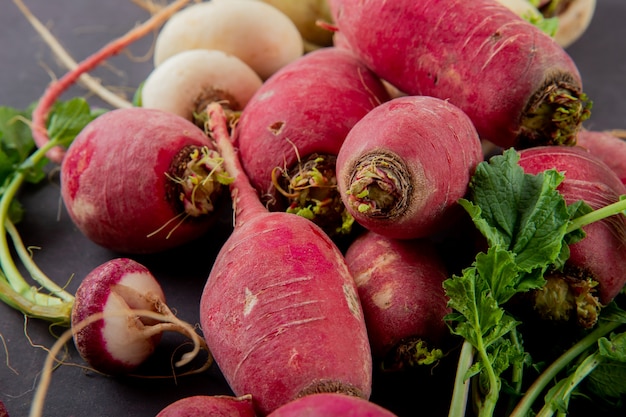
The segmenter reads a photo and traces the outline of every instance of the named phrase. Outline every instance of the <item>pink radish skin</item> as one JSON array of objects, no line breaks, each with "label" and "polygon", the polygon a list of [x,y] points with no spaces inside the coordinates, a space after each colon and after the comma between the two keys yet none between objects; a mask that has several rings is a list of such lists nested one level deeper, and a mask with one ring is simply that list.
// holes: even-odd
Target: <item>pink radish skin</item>
[{"label": "pink radish skin", "polygon": [[571,57],[552,39],[538,28],[520,18],[506,7],[492,0],[428,0],[424,1],[404,0],[389,1],[367,0],[329,0],[336,27],[352,50],[379,76],[409,95],[426,95],[448,100],[468,114],[482,138],[504,148],[533,146],[545,143],[573,143],[582,121],[589,117],[589,106],[583,93],[580,74]]},{"label": "pink radish skin", "polygon": [[[81,131],[68,150],[61,168],[61,190],[64,203],[73,222],[89,239],[106,248],[123,253],[154,253],[177,247],[203,235],[212,226],[217,203],[223,187],[214,179],[203,183],[204,187],[195,186],[213,168],[220,172],[217,154],[203,131],[182,117],[161,110],[140,108],[130,108],[110,111],[94,120]],[[183,171],[195,150],[197,156],[193,173]],[[200,160],[204,148],[210,157]]]},{"label": "pink radish skin", "polygon": [[232,146],[221,106],[210,105],[208,110],[211,129],[227,171],[234,180],[230,185],[235,213],[235,223],[233,232],[218,254],[201,296],[200,319],[203,333],[216,362],[235,395],[251,394],[259,415],[266,415],[281,406],[301,396],[319,392],[339,392],[369,398],[371,391],[372,361],[365,324],[354,281],[338,248],[318,226],[303,217],[283,212],[267,212],[246,176]]},{"label": "pink radish skin", "polygon": [[397,417],[394,413],[385,409],[378,405],[361,398],[333,393],[321,393],[302,397],[282,406],[268,415],[268,417]]},{"label": "pink radish skin", "polygon": [[178,400],[168,405],[157,414],[156,417],[256,417],[253,406],[252,400],[249,395],[240,397],[223,396],[196,395]]},{"label": "pink radish skin", "polygon": [[443,319],[450,311],[442,284],[448,276],[446,267],[432,242],[425,240],[403,240],[391,239],[372,232],[366,232],[361,235],[349,246],[345,256],[349,269],[357,284],[359,296],[363,310],[373,356],[379,360],[386,370],[393,370],[421,363],[429,364],[441,357],[441,351],[436,349],[447,333],[447,327]]},{"label": "pink radish skin", "polygon": [[457,107],[445,101],[431,97],[407,96],[396,98],[382,104],[365,115],[351,130],[346,138],[337,158],[338,187],[344,203],[355,220],[367,229],[388,237],[406,239],[425,237],[440,231],[452,223],[451,218],[459,209],[457,201],[466,194],[469,180],[479,162],[483,160],[482,147],[476,131],[469,118]]},{"label": "pink radish skin", "polygon": [[610,131],[598,131],[582,129],[577,136],[577,144],[582,147],[588,150],[591,154],[600,159],[613,170],[623,183],[626,184],[626,141]]},{"label": "pink radish skin", "polygon": [[[563,273],[554,272],[544,291],[538,293],[542,307],[548,310],[551,318],[566,319],[574,316],[572,308],[577,308],[577,320],[584,327],[591,327],[596,322],[598,302],[606,306],[622,289],[626,283],[626,222],[623,216],[612,216],[583,227],[587,237],[570,246],[570,255]],[[587,151],[579,147],[537,147],[521,151],[519,163],[526,173],[535,174],[550,169],[555,169],[565,174],[565,178],[558,188],[568,204],[583,199],[593,210],[618,201],[620,195],[626,194],[626,187],[609,167]],[[557,296],[557,291],[563,291],[563,282],[568,283],[570,294],[578,296],[575,306],[569,298],[563,304],[558,304],[552,296]],[[597,288],[590,288],[587,279],[597,283]]]},{"label": "pink radish skin", "polygon": [[115,375],[129,373],[135,369],[151,355],[162,335],[146,330],[152,322],[137,317],[131,313],[122,316],[118,313],[131,309],[158,311],[160,305],[165,305],[165,297],[159,284],[147,268],[129,258],[116,258],[97,267],[84,278],[77,290],[71,317],[73,326],[97,313],[103,313],[106,317],[91,324],[74,334],[75,345],[82,358],[95,369],[106,374]]},{"label": "pink radish skin", "polygon": [[[344,208],[336,189],[335,168],[336,156],[350,128],[369,111],[390,98],[383,83],[352,54],[344,49],[330,47],[316,50],[285,66],[264,83],[249,102],[243,111],[235,132],[236,145],[239,149],[243,166],[251,182],[272,211],[290,209],[294,211],[314,205],[321,211],[312,219],[333,236],[341,227]],[[288,198],[277,191],[273,180],[273,172],[278,178],[279,188],[290,194]],[[318,169],[324,176],[324,181],[320,184],[317,174]]]}]

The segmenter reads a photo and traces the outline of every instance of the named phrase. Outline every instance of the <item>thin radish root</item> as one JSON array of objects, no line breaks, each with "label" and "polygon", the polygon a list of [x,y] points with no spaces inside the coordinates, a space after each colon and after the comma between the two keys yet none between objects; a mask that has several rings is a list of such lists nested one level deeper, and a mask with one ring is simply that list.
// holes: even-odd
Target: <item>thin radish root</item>
[{"label": "thin radish root", "polygon": [[[37,146],[41,148],[50,141],[46,126],[48,115],[57,98],[68,88],[74,84],[82,74],[89,72],[110,57],[119,53],[126,47],[159,27],[172,15],[187,4],[190,0],[178,0],[163,9],[139,26],[134,28],[121,37],[110,42],[98,51],[79,63],[77,67],[58,80],[51,83],[38,102],[32,114],[32,130],[33,138]],[[50,161],[60,164],[66,152],[62,147],[54,147],[46,154]]]},{"label": "thin radish root", "polygon": [[[175,367],[181,367],[190,363],[203,350],[208,353],[207,359],[201,367],[181,374],[186,375],[201,373],[208,369],[213,364],[213,358],[203,338],[199,336],[194,327],[176,317],[167,306],[163,306],[162,311],[157,312],[149,310],[130,310],[130,313],[158,322],[159,329],[177,332],[189,337],[192,341],[194,346],[192,350],[182,355],[181,359],[175,363]],[[78,332],[96,322],[111,317],[128,315],[129,310],[112,313],[96,313],[77,323],[63,333],[50,349],[45,361],[40,380],[37,386],[31,407],[29,417],[42,417],[45,399],[51,380],[54,362],[58,362],[57,355],[66,344]]]},{"label": "thin radish root", "polygon": [[[43,40],[47,43],[52,51],[65,66],[72,71],[77,69],[78,64],[69,54],[58,41],[42,23],[39,19],[31,13],[22,0],[13,0],[18,7],[34,28],[40,35]],[[79,80],[85,84],[88,89],[97,95],[103,100],[112,106],[118,108],[131,107],[132,103],[124,99],[103,86],[99,81],[85,73],[80,75]]]}]

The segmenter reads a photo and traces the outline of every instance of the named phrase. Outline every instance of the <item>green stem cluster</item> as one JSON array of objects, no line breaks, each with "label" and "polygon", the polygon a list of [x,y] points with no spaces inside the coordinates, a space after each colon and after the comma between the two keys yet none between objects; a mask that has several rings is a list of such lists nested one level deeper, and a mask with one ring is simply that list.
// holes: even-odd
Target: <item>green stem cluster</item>
[{"label": "green stem cluster", "polygon": [[[71,310],[74,300],[74,296],[59,286],[43,273],[32,259],[28,250],[24,245],[17,230],[8,215],[12,202],[26,178],[25,171],[43,160],[47,151],[59,143],[53,140],[46,145],[33,152],[19,167],[10,179],[0,199],[0,298],[4,302],[28,316],[47,320],[60,325],[69,326]],[[32,279],[39,284],[39,288],[30,284],[20,271],[11,253],[11,247],[7,235],[11,238],[14,248],[20,260]]]}]

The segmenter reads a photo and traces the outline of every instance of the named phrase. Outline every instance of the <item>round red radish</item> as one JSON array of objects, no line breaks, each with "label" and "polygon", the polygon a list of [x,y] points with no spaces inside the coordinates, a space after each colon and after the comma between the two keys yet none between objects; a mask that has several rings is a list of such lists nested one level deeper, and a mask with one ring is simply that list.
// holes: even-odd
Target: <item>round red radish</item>
[{"label": "round red radish", "polygon": [[146,267],[128,258],[116,258],[97,267],[84,278],[77,290],[71,317],[72,327],[76,326],[95,314],[103,314],[103,318],[92,323],[74,333],[75,346],[83,359],[95,370],[112,375],[129,373],[146,360],[153,352],[161,336],[160,332],[155,333],[148,329],[153,321],[138,317],[131,309],[159,311],[161,306],[165,304],[165,297],[160,285]]},{"label": "round red radish", "polygon": [[172,248],[197,238],[206,232],[214,222],[216,206],[223,188],[217,177],[221,173],[220,158],[205,133],[192,123],[179,116],[161,110],[140,108],[117,109],[104,114],[87,125],[69,147],[61,168],[61,190],[64,203],[73,222],[89,239],[106,248],[123,253],[152,253]]},{"label": "round red radish", "polygon": [[368,231],[361,235],[349,246],[345,256],[349,269],[356,282],[366,324],[373,355],[382,362],[385,369],[397,369],[415,364],[432,363],[441,357],[441,351],[436,348],[447,333],[447,327],[443,319],[450,311],[442,284],[448,276],[447,269],[432,242],[425,240],[401,240],[393,239]]},{"label": "round red radish", "polygon": [[156,417],[256,417],[253,406],[251,395],[237,397],[222,395],[217,396],[201,395],[197,395],[180,399],[168,405],[157,414]]},{"label": "round red radish", "polygon": [[[620,292],[626,283],[626,221],[623,215],[616,215],[584,226],[585,238],[569,246],[570,255],[562,271],[555,271],[549,274],[548,283],[544,289],[536,293],[535,307],[547,317],[559,320],[575,319],[585,327],[590,327],[596,322],[599,303],[606,305]],[[582,200],[594,210],[618,201],[621,195],[626,195],[626,187],[612,170],[603,162],[585,149],[578,147],[546,147],[528,148],[520,152],[519,164],[528,174],[536,174],[551,168],[564,173],[564,179],[557,189],[569,204]]]},{"label": "round red radish", "polygon": [[266,417],[395,417],[395,414],[380,406],[367,400],[357,397],[334,393],[321,393],[304,396],[282,406],[271,413]]},{"label": "round red radish", "polygon": [[476,167],[483,159],[482,147],[476,131],[468,116],[458,108],[446,101],[431,97],[415,96],[404,96],[387,101],[371,111],[355,124],[348,134],[337,157],[337,169],[338,187],[345,205],[355,220],[367,229],[388,237],[405,239],[424,237],[440,231],[451,224],[451,215],[459,211],[458,199],[466,194],[469,181]]}]

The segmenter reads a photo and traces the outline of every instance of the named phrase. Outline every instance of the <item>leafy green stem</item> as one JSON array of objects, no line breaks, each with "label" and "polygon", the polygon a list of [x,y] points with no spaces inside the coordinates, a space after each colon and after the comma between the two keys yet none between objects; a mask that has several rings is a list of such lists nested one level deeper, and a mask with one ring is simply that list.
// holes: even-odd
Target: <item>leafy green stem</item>
[{"label": "leafy green stem", "polygon": [[626,209],[626,199],[620,199],[619,201],[594,210],[581,216],[572,219],[567,229],[568,233],[578,229],[589,224],[617,214],[623,213]]},{"label": "leafy green stem", "polygon": [[[48,278],[37,268],[29,267],[28,271],[38,271],[35,275],[37,281],[54,295],[42,293],[30,285],[22,275],[15,263],[12,255],[6,233],[10,233],[14,242],[21,243],[18,233],[9,217],[10,207],[18,191],[24,182],[26,177],[25,172],[44,158],[47,150],[59,144],[54,140],[32,153],[25,161],[21,163],[5,188],[0,201],[0,265],[5,281],[10,288],[2,287],[3,300],[15,298],[14,303],[8,303],[28,315],[38,317],[46,317],[66,323],[69,319],[73,297]],[[22,253],[21,258],[24,260],[23,245],[17,245],[18,253]],[[23,251],[18,248],[23,247]]]},{"label": "leafy green stem", "polygon": [[591,332],[567,350],[548,367],[541,374],[533,383],[529,388],[509,417],[524,417],[529,414],[532,405],[545,389],[554,379],[560,371],[561,371],[577,357],[597,342],[599,338],[604,336],[624,323],[613,321],[602,321],[595,330]]},{"label": "leafy green stem", "polygon": [[588,375],[603,361],[603,357],[597,352],[588,355],[576,369],[573,373],[572,373],[563,381],[559,385],[558,389],[547,398],[544,405],[537,414],[536,417],[552,417],[559,407],[559,404],[569,399],[572,392],[584,378]]},{"label": "leafy green stem", "polygon": [[11,221],[7,219],[6,224],[6,228],[13,242],[14,248],[22,263],[33,279],[56,296],[65,301],[72,303],[75,298],[72,294],[65,290],[47,276],[33,260],[30,251],[26,248],[16,227]]},{"label": "leafy green stem", "polygon": [[449,412],[449,417],[461,417],[465,416],[466,412],[468,397],[470,382],[470,378],[467,377],[467,373],[472,365],[473,361],[474,348],[468,340],[464,340],[457,365],[457,369]]}]

